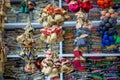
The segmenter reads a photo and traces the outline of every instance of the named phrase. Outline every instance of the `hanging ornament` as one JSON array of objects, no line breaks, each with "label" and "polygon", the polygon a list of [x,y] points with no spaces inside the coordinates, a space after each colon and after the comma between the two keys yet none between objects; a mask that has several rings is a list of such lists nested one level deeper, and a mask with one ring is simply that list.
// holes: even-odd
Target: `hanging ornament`
[{"label": "hanging ornament", "polygon": [[[24,28],[25,30],[25,32],[19,36],[17,36],[17,40],[20,45],[21,45],[22,51],[20,53],[21,58],[26,62],[26,65],[24,69],[26,72],[33,72],[37,70],[36,65],[35,67],[35,63],[34,63],[37,58],[37,53],[35,49],[34,48],[36,43],[34,39],[33,38],[33,34],[34,30],[32,26],[31,27],[30,14],[28,14],[28,25]],[[26,6],[26,3],[29,1],[24,1],[22,5],[24,6],[21,7],[21,11],[27,13],[29,12],[28,6]],[[31,10],[33,10],[32,8]]]},{"label": "hanging ornament", "polygon": [[63,28],[59,28],[58,26],[54,26],[49,28],[44,28],[40,30],[42,33],[40,39],[45,42],[51,44],[59,43],[60,42],[64,40],[63,37],[63,36],[65,32],[61,29]]},{"label": "hanging ornament", "polygon": [[87,18],[87,13],[91,10],[89,9],[93,8],[92,3],[91,5],[90,0],[66,0],[67,5],[68,3],[69,9],[70,11],[74,13],[75,13],[76,17],[77,17],[76,26],[76,31],[74,43],[75,47],[75,51],[74,49],[73,54],[75,55],[74,64],[75,69],[79,71],[84,71],[88,68],[85,66],[81,66],[82,64],[82,60],[86,61],[85,60],[82,55],[82,52],[80,51],[84,51],[81,49],[85,48],[86,44],[87,46],[87,41],[89,40],[85,39],[89,36],[89,32],[88,31],[92,28],[92,24]]},{"label": "hanging ornament", "polygon": [[33,37],[32,34],[34,30],[33,29],[30,24],[26,27],[26,28],[24,33],[21,35],[17,37],[17,41],[21,44],[23,50],[21,51],[20,55],[23,60],[25,60],[26,64],[27,63],[25,67],[25,71],[28,72],[33,72],[37,70],[36,65],[35,67],[34,61],[37,57],[37,53],[34,49],[35,41],[32,37]]},{"label": "hanging ornament", "polygon": [[78,12],[80,9],[84,10],[87,14],[92,7],[93,7],[91,3],[90,4],[90,0],[82,0],[84,1],[80,0],[81,1],[77,0],[66,0],[67,5],[68,3],[69,9],[70,11],[74,13]]},{"label": "hanging ornament", "polygon": [[42,63],[43,69],[42,67],[42,72],[46,75],[51,77],[55,77],[59,75],[58,74],[62,72],[63,73],[68,74],[72,72],[74,70],[71,60],[66,58],[60,58],[58,57],[56,52],[52,51],[50,50],[52,49],[48,49],[48,51],[46,51],[45,56],[46,54],[46,58],[42,60],[41,65]]},{"label": "hanging ornament", "polygon": [[68,12],[63,9],[59,8],[54,2],[53,0],[52,3],[44,8],[43,7],[41,14],[40,12],[40,17],[37,21],[45,27],[52,27],[54,25],[58,26],[58,27],[64,24],[64,22],[71,19],[71,17],[68,13]]},{"label": "hanging ornament", "polygon": [[68,13],[68,12],[63,9],[59,8],[55,3],[54,0],[52,0],[51,3],[52,4],[50,4],[44,8],[43,8],[41,13],[40,14],[40,19],[39,17],[38,22],[42,24],[44,27],[44,28],[40,30],[41,34],[40,38],[42,41],[47,43],[51,45],[50,46],[49,49],[45,52],[46,58],[42,60],[41,65],[42,63],[43,68],[42,66],[42,72],[47,76],[51,76],[49,77],[53,78],[57,76],[58,77],[60,72],[68,74],[72,72],[73,70],[73,68],[71,60],[63,58],[59,58],[58,53],[59,52],[56,52],[53,48],[55,44],[60,42],[64,40],[63,37],[63,36],[65,33],[65,32],[61,27],[64,23],[66,21],[71,19],[71,17]]},{"label": "hanging ornament", "polygon": [[73,53],[75,57],[74,62],[75,69],[79,71],[86,71],[87,67],[84,65],[83,67],[82,62],[85,62],[85,60],[82,55],[81,50],[80,52],[78,47],[77,47],[75,48]]},{"label": "hanging ornament", "polygon": [[32,34],[34,30],[33,29],[31,26],[32,25],[28,25],[25,30],[25,32],[21,35],[17,37],[17,41],[21,44],[23,50],[21,51],[20,55],[23,60],[25,60],[26,64],[25,69],[26,72],[33,72],[37,70],[36,65],[35,67],[34,61],[37,57],[37,53],[34,49],[35,41],[32,37]]}]

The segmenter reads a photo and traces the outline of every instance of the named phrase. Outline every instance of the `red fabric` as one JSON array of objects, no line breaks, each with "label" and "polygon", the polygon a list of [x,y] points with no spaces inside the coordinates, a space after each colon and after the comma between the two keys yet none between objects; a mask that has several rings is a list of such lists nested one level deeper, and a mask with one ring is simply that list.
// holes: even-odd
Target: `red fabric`
[{"label": "red fabric", "polygon": [[81,66],[81,64],[80,60],[76,60],[74,61],[74,65],[76,69],[76,70],[81,71],[87,70],[85,69],[88,67],[84,66]]}]

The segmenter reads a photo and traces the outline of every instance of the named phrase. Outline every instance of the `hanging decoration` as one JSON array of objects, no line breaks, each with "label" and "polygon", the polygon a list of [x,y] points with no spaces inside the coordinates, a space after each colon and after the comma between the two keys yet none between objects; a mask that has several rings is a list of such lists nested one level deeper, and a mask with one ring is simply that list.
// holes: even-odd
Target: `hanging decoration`
[{"label": "hanging decoration", "polygon": [[106,48],[108,51],[116,53],[118,51],[116,50],[117,48],[116,44],[120,43],[120,39],[117,34],[117,31],[113,28],[115,27],[117,23],[117,18],[118,16],[117,11],[116,13],[113,9],[109,9],[107,12],[107,10],[103,10],[101,13],[102,17],[101,15],[101,21],[98,28],[98,32],[100,33],[102,40],[102,46]]},{"label": "hanging decoration", "polygon": [[20,53],[21,58],[26,62],[25,71],[28,72],[32,72],[37,70],[36,66],[35,68],[34,60],[37,59],[37,53],[34,49],[35,41],[32,37],[34,36],[32,34],[34,30],[30,24],[28,24],[26,28],[24,33],[21,35],[17,37],[17,41],[21,44],[22,48],[22,51]]},{"label": "hanging decoration", "polygon": [[4,72],[4,61],[5,63],[7,59],[6,54],[6,47],[3,41],[3,35],[2,37],[3,34],[5,22],[6,12],[7,8],[10,8],[11,7],[10,2],[9,0],[5,1],[6,0],[2,0],[0,4],[1,4],[0,9],[0,74],[3,74]]},{"label": "hanging decoration", "polygon": [[40,18],[37,21],[41,24],[42,24],[44,28],[39,31],[42,33],[40,37],[41,40],[49,44],[50,44],[50,45],[49,49],[45,52],[46,58],[42,60],[41,65],[42,63],[43,69],[42,67],[42,72],[46,75],[51,77],[51,78],[60,76],[58,74],[62,72],[63,73],[69,74],[70,73],[74,70],[73,69],[72,63],[70,59],[63,58],[59,58],[58,53],[59,52],[56,52],[53,48],[55,44],[60,42],[64,40],[63,37],[63,36],[65,33],[65,32],[62,28],[61,26],[65,23],[64,22],[71,19],[71,17],[68,13],[68,12],[63,9],[59,8],[55,3],[54,0],[52,0],[50,4],[44,8],[42,10],[40,14]]},{"label": "hanging decoration", "polygon": [[91,3],[90,4],[90,0],[66,0],[66,3],[69,4],[69,9],[71,12],[76,13],[81,9],[85,11],[87,14],[92,7],[93,7]]},{"label": "hanging decoration", "polygon": [[87,14],[92,7],[93,9],[92,3],[91,5],[90,0],[66,0],[66,2],[68,5],[70,11],[74,13],[75,13],[75,14],[77,18],[76,26],[75,41],[74,40],[75,50],[73,51],[74,57],[75,55],[74,63],[75,69],[79,71],[86,71],[87,67],[84,65],[83,67],[82,62],[85,63],[85,60],[82,55],[82,49],[87,45],[87,41],[89,41],[85,39],[89,36],[89,32],[88,31],[92,28],[92,24],[87,18]]},{"label": "hanging decoration", "polygon": [[60,42],[64,40],[63,37],[64,33],[66,33],[62,30],[63,29],[57,26],[55,26],[48,28],[44,28],[40,30],[42,33],[40,39],[45,42],[51,44],[59,43]]},{"label": "hanging decoration", "polygon": [[[30,11],[27,12],[28,14],[28,22],[27,26],[25,28],[25,32],[19,36],[17,36],[17,40],[20,45],[21,45],[22,51],[20,53],[21,58],[26,62],[26,65],[24,69],[26,72],[33,72],[37,70],[37,69],[34,63],[35,61],[36,58],[37,60],[37,53],[34,48],[35,47],[35,43],[36,43],[34,39],[33,38],[33,34],[34,30],[31,24],[30,17],[30,13],[28,13]],[[25,2],[27,6],[29,2],[28,0],[24,1],[24,4]],[[28,7],[29,6],[24,7],[27,9]]]},{"label": "hanging decoration", "polygon": [[60,59],[57,53],[53,51],[50,50],[52,49],[48,49],[48,51],[46,51],[45,56],[46,54],[46,58],[42,60],[44,61],[41,62],[42,66],[43,66],[42,71],[45,75],[52,77],[50,78],[58,76],[58,74],[62,72],[68,74],[73,71],[73,69],[72,62],[68,59],[64,58]]},{"label": "hanging decoration", "polygon": [[71,17],[68,13],[68,12],[60,8],[57,8],[59,7],[55,4],[53,3],[49,5],[44,8],[39,15],[40,15],[40,17],[37,21],[45,27],[53,27],[53,25],[57,25],[58,27],[63,25],[65,21],[72,19],[71,18]]}]

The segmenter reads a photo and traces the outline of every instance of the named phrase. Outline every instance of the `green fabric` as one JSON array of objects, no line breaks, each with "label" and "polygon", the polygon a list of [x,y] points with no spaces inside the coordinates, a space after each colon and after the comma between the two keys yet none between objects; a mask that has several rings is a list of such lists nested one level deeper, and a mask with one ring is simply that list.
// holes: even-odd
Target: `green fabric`
[{"label": "green fabric", "polygon": [[21,4],[22,7],[25,7],[27,4],[24,0]]},{"label": "green fabric", "polygon": [[28,5],[27,5],[26,1],[23,1],[21,4],[20,12],[23,13],[29,13]]},{"label": "green fabric", "polygon": [[120,0],[114,0],[114,2],[120,2]]},{"label": "green fabric", "polygon": [[102,62],[102,66],[110,65],[112,63],[109,61],[104,61],[106,62]]},{"label": "green fabric", "polygon": [[27,6],[25,7],[25,11],[23,12],[28,13],[29,13],[29,10]]},{"label": "green fabric", "polygon": [[100,76],[94,75],[91,77],[96,78],[99,80],[102,80],[102,77]]}]

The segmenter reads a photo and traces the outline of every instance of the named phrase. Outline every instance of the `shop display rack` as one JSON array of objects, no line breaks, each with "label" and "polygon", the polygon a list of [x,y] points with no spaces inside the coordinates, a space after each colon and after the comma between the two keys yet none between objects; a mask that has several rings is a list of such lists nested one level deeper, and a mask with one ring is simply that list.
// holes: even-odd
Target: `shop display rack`
[{"label": "shop display rack", "polygon": [[[96,54],[92,53],[84,53],[83,56],[85,57],[98,56],[102,57],[113,56],[118,56],[116,57],[120,56],[120,53],[94,53]],[[8,30],[10,29],[23,28],[28,24],[26,23],[6,23],[5,25],[5,29],[9,29]],[[74,57],[72,53],[64,54],[63,51],[63,44],[61,41],[59,44],[59,56],[62,57]],[[74,21],[67,21],[67,23],[66,21],[62,27],[75,26],[76,22]],[[32,23],[32,26],[35,28],[39,28],[37,29],[41,28],[43,28],[41,27],[43,26],[38,23]],[[21,56],[17,55],[7,55],[8,58],[14,58],[17,57],[15,58],[19,57],[18,58]],[[98,25],[100,21],[92,21],[92,22],[94,26],[98,26]],[[62,5],[62,0],[59,0],[59,6],[61,9]],[[65,80],[63,79],[63,75],[61,72],[60,76],[60,80]],[[11,0],[12,3],[13,1],[13,3],[17,1],[18,2],[22,0]],[[42,55],[38,55],[38,57],[44,57],[44,55],[40,54]],[[120,25],[120,20],[116,21],[118,22],[117,25]],[[34,1],[36,0],[31,0]]]},{"label": "shop display rack", "polygon": [[[6,23],[5,25],[5,29],[11,29],[20,28],[24,28],[24,26],[28,23]],[[113,54],[109,53],[111,54],[106,53],[108,54],[104,53],[94,53],[96,54],[90,53],[86,53],[88,54],[84,53],[83,56],[87,57],[92,56],[120,56],[120,54],[119,53],[115,54],[117,53],[111,53]],[[73,57],[73,54],[72,53],[64,54],[62,48],[63,44],[61,41],[60,46],[60,50],[59,48],[60,52],[59,50],[60,54],[60,56],[63,57]],[[75,23],[77,22],[73,21],[67,21],[69,22],[65,22],[63,26],[63,27],[74,26],[75,26]],[[41,27],[43,26],[38,23],[32,23],[32,26],[35,28],[43,28]],[[98,26],[98,25],[100,21],[92,21],[92,22],[94,26]],[[8,57],[19,57],[19,55],[8,55]],[[120,20],[116,21],[119,23],[116,25],[120,25]],[[44,55],[38,55],[38,57],[44,57]]]}]

